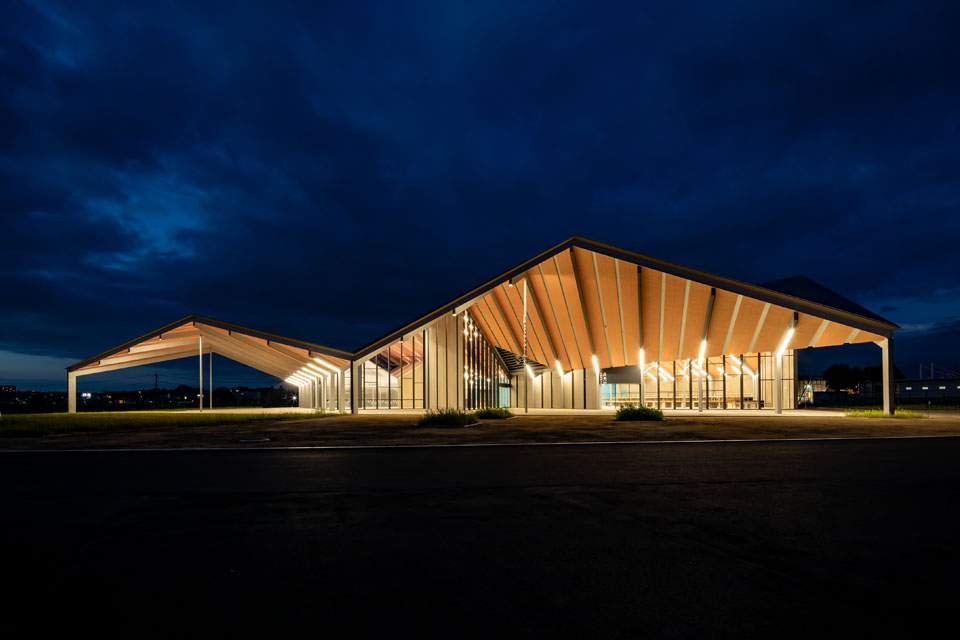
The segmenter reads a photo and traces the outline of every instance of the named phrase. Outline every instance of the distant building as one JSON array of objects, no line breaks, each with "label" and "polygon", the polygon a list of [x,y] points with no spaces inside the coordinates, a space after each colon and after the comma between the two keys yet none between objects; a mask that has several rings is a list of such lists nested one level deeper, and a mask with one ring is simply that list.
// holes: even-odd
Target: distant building
[{"label": "distant building", "polygon": [[[921,379],[901,380],[895,381],[895,388],[896,396],[901,400],[911,399],[944,400],[960,400],[960,378],[951,378],[949,379]],[[878,385],[873,385],[873,393],[878,396],[881,392]]]},{"label": "distant building", "polygon": [[16,386],[14,385],[0,385],[0,392],[12,392],[10,393],[16,392]]}]

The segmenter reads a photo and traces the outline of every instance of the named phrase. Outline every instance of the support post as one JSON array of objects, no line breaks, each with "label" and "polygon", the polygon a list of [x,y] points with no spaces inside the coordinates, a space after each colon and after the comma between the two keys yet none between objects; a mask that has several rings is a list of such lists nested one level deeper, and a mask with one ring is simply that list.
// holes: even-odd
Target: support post
[{"label": "support post", "polygon": [[774,358],[775,376],[775,388],[774,392],[775,410],[777,414],[782,414],[783,410],[782,360],[784,352],[788,347],[798,323],[798,313],[794,311],[787,325],[786,331],[779,344]]},{"label": "support post", "polygon": [[213,387],[212,368],[212,364],[213,350],[211,349],[209,356],[208,369],[208,373],[209,387],[210,393],[208,403],[209,409],[212,410],[213,408],[213,393],[214,385]]},{"label": "support post", "polygon": [[703,366],[703,360],[702,357],[699,361],[700,367],[700,372],[698,375],[698,411],[703,413],[703,379],[704,373]]},{"label": "support post", "polygon": [[345,371],[341,370],[337,377],[337,393],[338,397],[337,404],[337,408],[338,412],[344,412],[345,406]]},{"label": "support post", "polygon": [[73,372],[68,372],[68,389],[67,393],[68,413],[76,413],[77,409],[77,404],[76,381],[77,375]]},{"label": "support post", "polygon": [[883,409],[884,413],[893,415],[895,411],[894,384],[894,374],[895,370],[893,352],[893,343],[892,338],[886,338],[878,342],[881,348],[882,356],[882,377]]},{"label": "support post", "polygon": [[524,412],[528,414],[529,410],[528,396],[529,394],[529,383],[528,378],[526,353],[527,349],[527,280],[524,278],[523,301],[523,369],[522,374],[525,382],[524,389]]},{"label": "support post", "polygon": [[351,400],[351,414],[359,414],[360,382],[360,371],[362,363],[355,361],[351,362],[351,388],[350,392]]},{"label": "support post", "polygon": [[201,335],[199,338],[199,410],[201,414],[203,410],[203,361],[202,357],[203,351],[203,339]]},{"label": "support post", "polygon": [[775,370],[774,375],[774,402],[776,414],[782,414],[782,356],[778,352],[774,359],[774,366]]}]

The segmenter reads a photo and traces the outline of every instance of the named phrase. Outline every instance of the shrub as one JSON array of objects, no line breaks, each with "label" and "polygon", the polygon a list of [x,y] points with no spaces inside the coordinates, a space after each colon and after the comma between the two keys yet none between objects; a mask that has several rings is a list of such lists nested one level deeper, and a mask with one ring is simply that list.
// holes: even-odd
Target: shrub
[{"label": "shrub", "polygon": [[441,409],[439,410],[429,410],[422,416],[418,422],[418,426],[464,426],[471,425],[476,423],[476,419],[475,414],[456,409]]},{"label": "shrub", "polygon": [[618,421],[660,421],[664,420],[664,415],[661,410],[640,406],[636,406],[631,404],[622,407],[617,410],[614,419]]},{"label": "shrub", "polygon": [[477,419],[505,419],[515,416],[512,412],[505,408],[485,408],[477,411],[474,414]]},{"label": "shrub", "polygon": [[881,410],[849,410],[845,411],[845,416],[850,417],[885,418],[918,418],[925,417],[924,414],[906,410],[896,409],[893,415],[886,413]]}]

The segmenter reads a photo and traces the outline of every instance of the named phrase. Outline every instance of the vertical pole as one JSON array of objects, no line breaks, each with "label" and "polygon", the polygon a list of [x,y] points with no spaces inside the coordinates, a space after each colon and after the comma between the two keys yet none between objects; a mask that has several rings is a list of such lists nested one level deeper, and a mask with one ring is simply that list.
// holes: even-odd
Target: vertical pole
[{"label": "vertical pole", "polygon": [[210,393],[208,403],[209,409],[212,410],[213,408],[213,390],[214,390],[212,374],[212,362],[213,350],[211,349],[209,356],[208,369],[208,373],[209,387]]},{"label": "vertical pole", "polygon": [[740,395],[740,408],[742,411],[745,407],[744,398],[744,383],[743,381],[745,362],[743,354],[740,354],[739,359],[741,364],[740,365],[739,387]]},{"label": "vertical pole", "polygon": [[894,392],[894,374],[895,370],[894,365],[892,338],[887,338],[878,342],[882,352],[882,374],[883,412],[889,414],[893,415],[895,411]]},{"label": "vertical pole", "polygon": [[524,279],[523,300],[523,357],[522,355],[523,370],[522,374],[525,382],[524,389],[524,406],[525,414],[529,412],[528,394],[529,388],[529,377],[526,369],[527,365],[527,359],[526,355],[527,349],[527,278]]},{"label": "vertical pole", "polygon": [[672,363],[672,370],[673,378],[672,382],[673,392],[673,398],[671,408],[675,410],[677,407],[677,378],[676,362],[675,359]]},{"label": "vertical pole", "polygon": [[703,358],[700,358],[698,362],[700,371],[698,375],[698,411],[703,412],[704,410],[703,405],[704,401],[703,386],[704,371],[703,366]]},{"label": "vertical pole", "polygon": [[199,338],[199,410],[201,414],[203,410],[203,361],[202,357],[203,351],[202,335]]},{"label": "vertical pole", "polygon": [[722,388],[722,409],[727,409],[727,385],[726,360],[726,356],[722,354],[721,359],[721,366]]},{"label": "vertical pole", "polygon": [[779,353],[775,354],[774,371],[775,382],[774,395],[775,412],[778,414],[782,414],[782,406],[783,402],[782,395],[782,355]]},{"label": "vertical pole", "polygon": [[77,409],[76,374],[72,372],[68,372],[68,388],[67,395],[68,413],[76,413]]},{"label": "vertical pole", "polygon": [[351,399],[351,414],[359,414],[359,406],[361,394],[361,383],[363,382],[361,379],[360,370],[361,364],[355,361],[350,363],[352,372],[351,377],[351,387],[350,391]]},{"label": "vertical pole", "polygon": [[660,410],[661,408],[661,377],[660,372],[661,370],[659,360],[657,363],[657,409]]}]

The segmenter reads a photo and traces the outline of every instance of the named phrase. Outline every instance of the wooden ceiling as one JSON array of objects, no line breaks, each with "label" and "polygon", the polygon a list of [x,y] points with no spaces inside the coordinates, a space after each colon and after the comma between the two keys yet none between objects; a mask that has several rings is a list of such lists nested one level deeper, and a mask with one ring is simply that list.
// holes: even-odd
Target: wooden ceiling
[{"label": "wooden ceiling", "polygon": [[784,305],[779,305],[595,251],[573,246],[527,268],[480,295],[468,309],[488,343],[515,353],[523,352],[523,288],[527,286],[527,357],[566,370],[592,368],[594,355],[600,368],[640,364],[641,346],[646,362],[696,359],[706,335],[705,357],[777,351],[797,313],[795,331],[785,348],[794,349],[882,340],[883,334],[862,330]]}]

